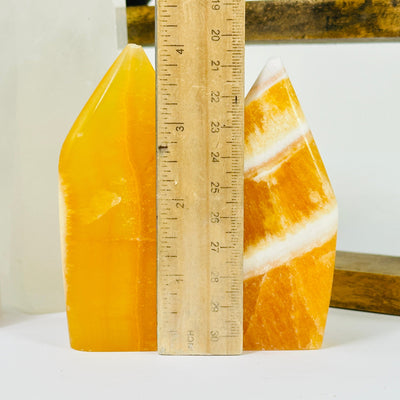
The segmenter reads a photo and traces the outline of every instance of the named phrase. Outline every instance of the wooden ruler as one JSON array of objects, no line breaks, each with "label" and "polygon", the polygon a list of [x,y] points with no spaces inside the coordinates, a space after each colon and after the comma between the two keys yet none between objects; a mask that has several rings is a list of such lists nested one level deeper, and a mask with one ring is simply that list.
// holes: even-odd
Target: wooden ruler
[{"label": "wooden ruler", "polygon": [[158,281],[158,349],[161,354],[239,354],[242,350],[242,308],[243,196],[243,142],[244,120],[243,112],[244,34],[244,0],[157,0],[157,147]]}]

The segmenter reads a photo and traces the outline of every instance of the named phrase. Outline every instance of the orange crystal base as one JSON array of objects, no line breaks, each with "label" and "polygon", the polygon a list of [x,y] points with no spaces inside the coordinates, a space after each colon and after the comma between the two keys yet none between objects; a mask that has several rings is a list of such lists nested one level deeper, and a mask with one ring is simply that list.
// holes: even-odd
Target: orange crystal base
[{"label": "orange crystal base", "polygon": [[337,206],[335,197],[316,145],[306,122],[299,103],[289,79],[279,60],[272,60],[265,68],[246,98],[245,117],[244,246],[244,350],[254,350],[315,349],[321,347],[329,305],[334,269],[337,226]]},{"label": "orange crystal base", "polygon": [[147,351],[156,349],[156,208],[155,199],[156,177],[155,144],[155,75],[154,70],[141,47],[129,45],[120,55],[101,81],[74,124],[62,147],[59,164],[61,234],[67,313],[71,346],[75,349],[90,351]]},{"label": "orange crystal base", "polygon": [[[60,159],[60,210],[67,308],[71,346],[76,349],[94,351],[156,350],[156,247],[155,182],[156,178],[155,141],[155,100],[154,71],[141,48],[129,45],[114,63],[90,99],[72,128],[64,144]],[[337,205],[328,177],[292,86],[283,68],[275,61],[263,71],[247,97],[245,113],[245,182],[244,279],[244,350],[314,349],[321,347],[329,304],[334,267],[337,224]]]}]

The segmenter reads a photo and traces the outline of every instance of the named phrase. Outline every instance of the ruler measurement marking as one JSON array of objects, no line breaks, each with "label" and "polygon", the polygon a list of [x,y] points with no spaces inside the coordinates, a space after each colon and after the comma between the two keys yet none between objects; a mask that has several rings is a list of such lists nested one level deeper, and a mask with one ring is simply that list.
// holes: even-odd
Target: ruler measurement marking
[{"label": "ruler measurement marking", "polygon": [[[218,4],[219,10],[211,11],[211,6],[219,2],[208,0],[204,2],[189,0],[184,9],[176,4],[166,4],[169,0],[159,0],[157,4],[158,18],[158,39],[157,84],[158,90],[168,92],[157,98],[159,112],[157,125],[159,150],[158,155],[158,210],[159,226],[166,227],[158,231],[158,237],[167,241],[160,242],[158,287],[159,293],[159,339],[159,352],[171,354],[194,354],[205,353],[222,354],[237,353],[238,345],[241,341],[241,298],[232,279],[227,279],[223,259],[229,261],[232,274],[241,276],[241,229],[242,219],[236,217],[242,198],[241,179],[242,147],[243,103],[237,99],[243,98],[243,63],[244,1]],[[199,146],[208,146],[207,154],[218,154],[214,163],[208,157],[204,165],[208,170],[209,183],[199,190],[207,193],[209,213],[203,217],[210,220],[210,210],[217,210],[220,223],[216,224],[209,221],[208,236],[218,251],[209,250],[209,267],[204,287],[208,286],[208,296],[210,303],[217,302],[226,314],[209,310],[199,309],[199,316],[204,323],[183,328],[179,324],[188,322],[177,315],[187,307],[181,301],[190,303],[190,297],[185,297],[183,288],[190,288],[191,276],[182,265],[185,249],[182,245],[185,222],[191,213],[190,209],[195,207],[192,194],[185,192],[184,187],[190,184],[182,171],[204,161],[196,158],[199,150],[194,151],[194,159],[186,158],[182,151],[190,151],[188,136],[197,128],[193,122],[189,104],[193,98],[183,96],[185,89],[185,67],[187,80],[197,79],[207,70],[202,82],[207,90],[218,92],[217,101],[210,104],[205,98],[197,101],[204,110],[206,125],[213,121],[219,121],[219,134],[212,136],[209,131],[208,142]],[[193,20],[193,25],[185,23],[185,15],[190,7],[194,15],[201,7],[207,7],[205,24]],[[204,42],[205,53],[200,55],[195,53],[191,41]],[[213,71],[206,67],[217,60],[220,73],[212,75]],[[179,273],[179,282],[166,280],[171,271]],[[170,284],[181,285],[179,289],[162,295]],[[210,182],[217,183],[218,192],[210,193]],[[209,279],[217,279],[215,273],[223,280],[210,284]],[[214,40],[210,34],[213,29],[218,33]],[[222,6],[232,6],[227,11],[222,11]],[[171,198],[171,191],[179,196]],[[168,320],[168,315],[174,316],[174,320]],[[227,296],[227,288],[233,292]],[[197,103],[192,103],[193,108],[197,108]],[[160,322],[163,327],[160,337]],[[222,281],[228,281],[227,285],[222,285]],[[205,122],[200,119],[198,126]],[[177,249],[177,253],[167,251]],[[236,325],[230,321],[239,321]],[[235,53],[228,51],[235,48]],[[170,142],[176,145],[169,147]]]}]

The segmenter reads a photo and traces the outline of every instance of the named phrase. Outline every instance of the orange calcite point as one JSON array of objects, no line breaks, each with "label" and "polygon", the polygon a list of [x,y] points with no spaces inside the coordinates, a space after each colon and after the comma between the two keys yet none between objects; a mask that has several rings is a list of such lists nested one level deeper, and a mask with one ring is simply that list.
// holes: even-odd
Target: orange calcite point
[{"label": "orange calcite point", "polygon": [[90,98],[72,128],[63,145],[59,163],[61,235],[67,311],[71,346],[75,349],[90,351],[140,351],[156,350],[156,204],[155,200],[156,178],[155,139],[155,73],[142,48],[134,45],[128,45],[113,64]]},{"label": "orange calcite point", "polygon": [[279,60],[272,60],[267,65],[250,91],[246,99],[245,114],[245,167],[244,198],[245,202],[244,253],[244,350],[315,349],[321,347],[329,305],[334,268],[337,226],[337,206],[334,194],[320,156],[290,81]]}]

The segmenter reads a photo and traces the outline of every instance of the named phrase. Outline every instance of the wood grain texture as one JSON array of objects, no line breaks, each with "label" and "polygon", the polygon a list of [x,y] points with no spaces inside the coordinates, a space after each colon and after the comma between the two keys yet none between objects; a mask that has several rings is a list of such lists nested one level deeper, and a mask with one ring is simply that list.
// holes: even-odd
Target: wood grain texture
[{"label": "wood grain texture", "polygon": [[246,13],[246,37],[248,41],[267,40],[320,39],[354,39],[377,38],[389,38],[400,37],[400,1],[394,0],[364,0],[342,1],[310,0],[282,1],[258,1],[247,4]]},{"label": "wood grain texture", "polygon": [[335,271],[332,293],[331,306],[334,307],[374,312],[397,315],[400,315],[400,257],[396,257],[358,253],[344,252],[337,252]]},{"label": "wood grain texture", "polygon": [[129,43],[134,43],[140,45],[153,45],[155,38],[155,10],[154,6],[135,6],[133,7],[127,7],[127,18],[128,40]]},{"label": "wood grain texture", "polygon": [[[255,1],[246,3],[246,42],[263,41],[316,40],[392,39],[400,37],[400,0],[355,0],[351,1],[335,0],[270,0],[266,1]],[[128,38],[130,43],[134,43],[142,45],[154,45],[154,22],[155,16],[154,7],[145,6],[127,7]]]}]

